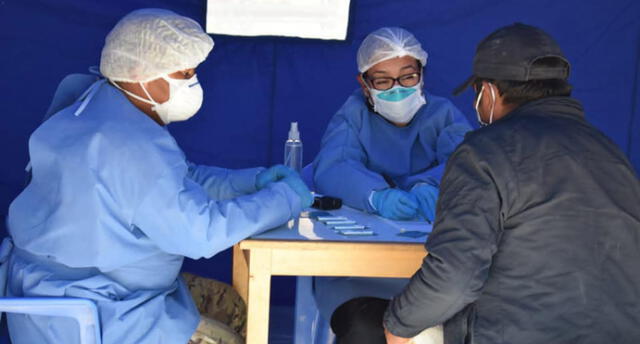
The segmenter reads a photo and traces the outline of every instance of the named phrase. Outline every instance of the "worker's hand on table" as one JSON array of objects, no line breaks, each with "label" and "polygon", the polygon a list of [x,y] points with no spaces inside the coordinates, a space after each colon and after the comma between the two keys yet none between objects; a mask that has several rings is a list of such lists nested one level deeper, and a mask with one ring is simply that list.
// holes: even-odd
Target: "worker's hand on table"
[{"label": "worker's hand on table", "polygon": [[292,176],[298,177],[298,173],[286,166],[282,165],[276,165],[264,170],[257,174],[255,182],[256,189],[260,190],[270,183],[274,182],[279,181],[287,177]]},{"label": "worker's hand on table", "polygon": [[300,198],[301,202],[301,208],[307,208],[311,206],[313,202],[313,197],[311,193],[305,183],[298,177],[296,172],[296,175],[288,176],[279,181],[286,183]]},{"label": "worker's hand on table", "polygon": [[435,218],[435,214],[436,204],[438,196],[439,191],[438,187],[429,184],[423,183],[415,186],[411,189],[411,193],[416,196],[419,206],[419,211],[424,218],[429,221],[433,222]]},{"label": "worker's hand on table", "polygon": [[385,336],[387,344],[406,344],[411,343],[411,338],[407,338],[399,337],[394,335],[385,328],[384,333],[385,331]]},{"label": "worker's hand on table", "polygon": [[397,220],[407,220],[415,218],[417,214],[419,205],[415,195],[399,189],[390,188],[374,192],[372,196],[372,204],[378,214],[386,218]]}]

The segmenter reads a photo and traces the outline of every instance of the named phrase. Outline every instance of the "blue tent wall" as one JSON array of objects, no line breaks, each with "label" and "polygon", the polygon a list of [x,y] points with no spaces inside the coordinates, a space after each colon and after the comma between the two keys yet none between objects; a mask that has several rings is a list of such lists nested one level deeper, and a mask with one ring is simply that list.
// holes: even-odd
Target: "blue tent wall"
[{"label": "blue tent wall", "polygon": [[[633,0],[538,0],[532,1],[464,0],[352,0],[348,37],[345,41],[330,41],[267,37],[249,38],[213,35],[216,44],[210,58],[197,70],[205,92],[205,100],[199,115],[187,122],[172,124],[170,129],[189,158],[195,162],[235,168],[278,163],[282,161],[283,144],[290,121],[299,121],[305,148],[305,159],[308,163],[318,151],[320,139],[330,118],[351,92],[357,88],[355,55],[359,44],[369,32],[379,27],[392,25],[405,27],[416,35],[430,55],[426,75],[426,86],[430,92],[449,97],[451,90],[470,75],[472,55],[478,42],[496,28],[518,21],[540,26],[556,37],[572,64],[571,81],[574,85],[574,96],[584,103],[588,119],[616,142],[640,172],[640,117],[639,113],[640,2]],[[204,25],[206,5],[204,0],[127,0],[99,1],[63,0],[0,0],[0,102],[2,109],[0,119],[0,144],[3,161],[0,166],[0,220],[4,221],[10,202],[23,187],[24,167],[28,160],[27,142],[29,134],[39,125],[57,84],[66,74],[86,71],[88,66],[97,65],[105,36],[120,17],[134,9],[146,7],[162,7],[192,17]],[[224,280],[230,280],[230,253],[226,252],[208,261],[187,262],[187,269]],[[476,117],[471,105],[471,91],[452,100],[474,122]],[[289,300],[289,292],[276,293],[276,301]]]}]

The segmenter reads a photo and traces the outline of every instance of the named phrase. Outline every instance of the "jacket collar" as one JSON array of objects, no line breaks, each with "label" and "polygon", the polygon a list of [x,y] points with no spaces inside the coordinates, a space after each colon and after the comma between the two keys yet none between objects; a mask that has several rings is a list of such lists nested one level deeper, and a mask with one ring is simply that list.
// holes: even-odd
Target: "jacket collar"
[{"label": "jacket collar", "polygon": [[521,105],[508,114],[505,118],[535,113],[535,114],[556,115],[573,117],[577,119],[584,119],[584,110],[582,104],[576,99],[569,97],[547,97],[541,99],[535,100]]}]

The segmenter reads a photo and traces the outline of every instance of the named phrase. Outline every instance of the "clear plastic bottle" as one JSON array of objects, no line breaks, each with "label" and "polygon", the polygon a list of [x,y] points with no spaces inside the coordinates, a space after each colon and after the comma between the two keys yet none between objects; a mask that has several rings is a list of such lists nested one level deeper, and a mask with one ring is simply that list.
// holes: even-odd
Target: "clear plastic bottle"
[{"label": "clear plastic bottle", "polygon": [[300,138],[300,134],[298,130],[298,122],[292,122],[288,135],[288,139],[285,143],[284,158],[284,165],[285,165],[293,169],[299,173],[301,172],[303,165],[303,147],[302,142]]}]

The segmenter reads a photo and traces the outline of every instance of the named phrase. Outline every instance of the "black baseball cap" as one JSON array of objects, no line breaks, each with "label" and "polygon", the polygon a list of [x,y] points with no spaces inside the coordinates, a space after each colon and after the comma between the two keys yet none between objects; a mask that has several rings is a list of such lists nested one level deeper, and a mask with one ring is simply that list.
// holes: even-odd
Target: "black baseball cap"
[{"label": "black baseball cap", "polygon": [[[458,95],[474,82],[478,78],[498,80],[523,81],[546,79],[567,79],[570,71],[570,65],[556,41],[547,33],[536,27],[520,23],[516,23],[496,30],[478,44],[473,61],[473,75],[453,91],[453,95]],[[543,58],[556,58],[563,62],[557,67],[533,66],[533,63]]]}]

